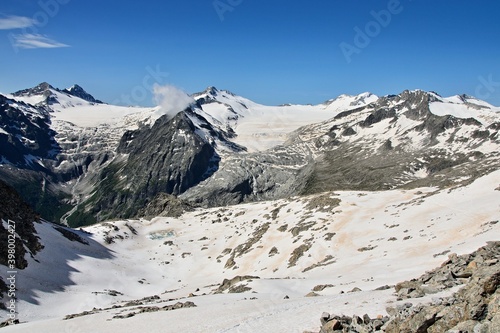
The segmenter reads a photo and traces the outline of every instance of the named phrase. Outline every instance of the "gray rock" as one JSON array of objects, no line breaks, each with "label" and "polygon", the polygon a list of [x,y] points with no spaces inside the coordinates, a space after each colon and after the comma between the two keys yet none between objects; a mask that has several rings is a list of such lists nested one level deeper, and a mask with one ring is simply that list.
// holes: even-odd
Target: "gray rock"
[{"label": "gray rock", "polygon": [[[386,308],[389,317],[373,320],[365,315],[362,319],[353,315],[351,323],[342,320],[344,332],[370,332],[381,330],[387,333],[415,332],[420,333],[432,333],[451,332],[455,333],[472,332],[490,333],[495,332],[500,332],[500,290],[499,285],[500,263],[494,261],[500,257],[500,242],[491,242],[472,254],[463,256],[451,255],[447,261],[440,267],[416,279],[397,284],[395,288],[399,293],[412,293],[416,290],[426,290],[422,283],[429,283],[434,287],[442,290],[452,285],[465,284],[462,288],[452,296],[433,300],[432,304],[426,304],[414,306],[410,303]],[[452,277],[452,272],[461,272],[467,270],[473,273],[469,279]],[[439,282],[443,287],[439,288]],[[339,318],[333,315],[332,318]]]},{"label": "gray rock", "polygon": [[326,312],[322,312],[324,313],[322,314],[320,319],[321,323],[322,326],[326,324],[329,320],[330,318],[330,314]]}]

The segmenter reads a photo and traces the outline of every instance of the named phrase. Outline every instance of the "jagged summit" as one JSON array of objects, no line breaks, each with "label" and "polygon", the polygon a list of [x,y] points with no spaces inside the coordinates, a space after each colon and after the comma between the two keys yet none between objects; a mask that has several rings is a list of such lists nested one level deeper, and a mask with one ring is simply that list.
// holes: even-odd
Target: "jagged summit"
[{"label": "jagged summit", "polygon": [[[34,87],[18,91],[12,94],[14,97],[27,98],[25,101],[31,104],[42,104],[46,105],[61,104],[67,103],[69,99],[76,97],[86,102],[96,104],[103,104],[103,102],[94,98],[93,96],[88,93],[80,86],[76,84],[69,88],[61,90],[62,89],[56,88],[47,82],[43,82]],[[78,101],[68,102],[71,104],[82,104]]]},{"label": "jagged summit", "polygon": [[210,86],[203,92],[207,94],[214,95],[215,97],[219,91],[216,87],[212,86]]},{"label": "jagged summit", "polygon": [[53,86],[46,82],[43,82],[34,87],[21,90],[17,91],[18,92],[13,93],[13,96],[20,97],[30,97],[39,95],[43,95],[50,94],[50,90],[56,90]]},{"label": "jagged summit", "polygon": [[205,104],[213,102],[225,103],[224,99],[235,97],[233,98],[238,98],[240,97],[230,91],[226,90],[220,90],[213,86],[208,86],[204,91],[190,95],[201,104]]},{"label": "jagged summit", "polygon": [[73,96],[75,96],[87,101],[91,103],[103,104],[103,102],[94,98],[93,96],[88,93],[80,86],[76,84],[71,87],[67,89],[64,89],[63,92],[65,92]]}]

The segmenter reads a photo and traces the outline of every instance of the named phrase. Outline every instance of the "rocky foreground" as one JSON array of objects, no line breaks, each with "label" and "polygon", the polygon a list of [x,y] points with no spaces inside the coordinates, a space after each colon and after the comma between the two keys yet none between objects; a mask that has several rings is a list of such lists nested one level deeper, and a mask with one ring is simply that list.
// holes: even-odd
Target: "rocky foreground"
[{"label": "rocky foreground", "polygon": [[422,304],[414,305],[410,302],[394,307],[387,307],[388,316],[372,319],[368,315],[351,317],[332,315],[324,312],[321,318],[322,327],[320,333],[347,332],[367,333],[372,332],[403,333],[436,333],[440,332],[459,333],[500,333],[500,242],[491,242],[486,246],[481,248],[474,253],[460,256],[453,254],[438,268],[423,275],[417,279],[400,283],[394,287],[399,300],[410,299],[415,299],[463,285],[461,289],[448,297],[437,297],[429,304]]}]

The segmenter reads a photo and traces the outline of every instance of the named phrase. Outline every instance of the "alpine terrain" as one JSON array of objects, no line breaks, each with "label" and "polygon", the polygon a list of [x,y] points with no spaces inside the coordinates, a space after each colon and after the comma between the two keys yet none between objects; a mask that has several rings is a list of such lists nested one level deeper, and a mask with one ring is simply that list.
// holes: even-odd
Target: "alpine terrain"
[{"label": "alpine terrain", "polygon": [[442,97],[438,93],[416,90],[380,97],[367,92],[356,96],[342,95],[318,105],[265,106],[214,86],[185,98],[190,102],[172,112],[163,105],[151,108],[109,105],[95,98],[78,85],[63,90],[43,83],[32,88],[0,96],[0,242],[0,309],[2,332],[17,332],[323,332],[500,332],[500,108],[468,95]]}]

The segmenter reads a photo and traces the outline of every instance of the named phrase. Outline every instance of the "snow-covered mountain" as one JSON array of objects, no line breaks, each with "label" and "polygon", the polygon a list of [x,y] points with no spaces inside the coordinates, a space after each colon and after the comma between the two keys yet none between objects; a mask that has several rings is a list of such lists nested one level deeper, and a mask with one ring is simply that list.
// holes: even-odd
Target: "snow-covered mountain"
[{"label": "snow-covered mountain", "polygon": [[[227,207],[194,210],[179,217],[129,220],[105,222],[78,230],[70,230],[45,222],[34,224],[44,249],[32,257],[27,256],[28,268],[18,272],[17,308],[19,320],[24,324],[2,328],[7,332],[46,331],[54,332],[115,331],[133,332],[141,328],[154,332],[319,332],[321,312],[327,311],[339,314],[367,314],[372,318],[386,314],[386,306],[397,307],[410,302],[415,304],[443,298],[458,289],[446,289],[429,295],[399,299],[392,286],[400,282],[414,278],[439,265],[452,253],[464,254],[497,239],[500,231],[500,172],[496,171],[460,188],[439,190],[435,187],[372,192],[360,191],[336,191],[316,195]],[[5,269],[0,273],[6,280]],[[202,322],[192,318],[203,318]]]},{"label": "snow-covered mountain", "polygon": [[342,95],[337,98],[318,105],[295,105],[269,106],[258,104],[245,98],[235,95],[227,91],[220,91],[214,87],[210,87],[203,92],[192,95],[201,106],[204,115],[213,122],[220,123],[232,129],[236,134],[233,141],[242,145],[250,152],[263,151],[285,142],[288,134],[302,126],[322,121],[332,117],[339,112],[366,105],[377,100],[377,96],[369,93],[364,93],[357,96]]},{"label": "snow-covered mountain", "polygon": [[[286,197],[297,194],[309,194],[332,190],[378,190],[424,186],[451,186],[470,180],[499,168],[499,109],[478,102],[472,98],[460,100],[456,98],[444,99],[435,94],[422,91],[406,91],[399,95],[382,97],[367,105],[336,112],[330,119],[302,127],[289,134],[286,142],[264,151],[231,157],[223,161],[213,176],[182,194],[181,198],[208,206],[215,206],[242,202]],[[439,109],[442,115],[433,114],[432,109]],[[443,110],[448,107],[450,112],[446,114]]]},{"label": "snow-covered mountain", "polygon": [[[214,206],[283,198],[299,194],[311,194],[329,190],[376,190],[434,185],[444,187],[471,180],[498,168],[499,109],[466,95],[444,98],[432,92],[406,91],[398,95],[379,97],[366,93],[355,96],[342,95],[319,105],[296,105],[266,106],[214,87],[193,95],[194,103],[174,117],[164,114],[161,107],[151,108],[122,107],[103,104],[77,86],[62,91],[44,82],[36,87],[5,96],[4,108],[8,115],[27,115],[42,119],[43,130],[31,120],[19,119],[17,125],[2,124],[3,133],[0,137],[24,149],[4,149],[0,178],[19,189],[22,196],[46,217],[76,226],[112,218],[131,218],[162,193],[173,194],[194,205]],[[28,149],[33,141],[44,142],[43,149],[34,151]],[[35,140],[26,134],[39,131],[45,135],[44,140]],[[17,157],[12,162],[7,154],[16,150]],[[12,132],[14,128],[26,128],[25,133]]]},{"label": "snow-covered mountain", "polygon": [[[144,108],[114,106],[102,103],[77,86],[62,91],[45,83],[33,88],[0,97],[0,197],[4,203],[0,209],[0,240],[7,245],[10,232],[16,235],[16,271],[16,316],[23,324],[1,328],[7,332],[39,331],[44,332],[135,332],[142,328],[154,332],[318,332],[322,311],[383,317],[387,306],[406,309],[405,303],[443,300],[474,274],[448,272],[446,289],[427,285],[424,295],[408,291],[409,301],[391,288],[402,280],[410,280],[441,264],[452,253],[469,253],[491,241],[498,241],[500,213],[500,109],[470,96],[442,97],[433,92],[405,91],[398,95],[378,97],[368,93],[355,96],[343,95],[318,105],[266,106],[214,87],[192,96],[194,103],[174,116],[163,112],[162,107]],[[0,304],[11,303],[8,269],[0,270]],[[76,230],[47,222],[21,201],[26,200],[43,218],[85,228]],[[496,267],[500,256],[489,263],[475,263]],[[489,316],[499,309],[493,303]]]}]

